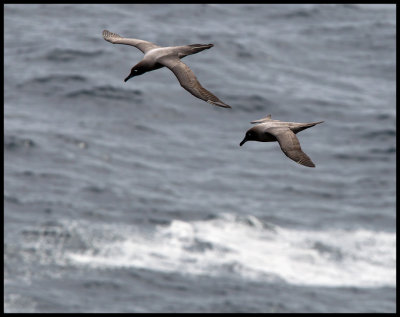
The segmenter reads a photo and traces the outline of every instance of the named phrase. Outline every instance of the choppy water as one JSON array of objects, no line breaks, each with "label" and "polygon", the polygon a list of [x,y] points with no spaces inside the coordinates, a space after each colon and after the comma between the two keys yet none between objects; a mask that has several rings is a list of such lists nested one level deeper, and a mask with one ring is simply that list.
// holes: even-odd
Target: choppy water
[{"label": "choppy water", "polygon": [[[396,130],[396,14],[394,5],[143,5],[5,5],[4,136],[5,312],[396,312],[396,216],[395,212]],[[212,49],[184,58],[203,85],[233,109],[215,108],[185,92],[167,68],[123,82],[130,69],[143,55],[132,47],[110,44],[101,38],[103,28],[126,36],[146,39],[161,45],[180,45],[194,43],[215,43]],[[277,144],[248,143],[238,147],[250,122],[271,113],[274,119],[302,122],[326,121],[299,134],[301,145],[317,166],[314,170],[298,165],[283,154]]]}]

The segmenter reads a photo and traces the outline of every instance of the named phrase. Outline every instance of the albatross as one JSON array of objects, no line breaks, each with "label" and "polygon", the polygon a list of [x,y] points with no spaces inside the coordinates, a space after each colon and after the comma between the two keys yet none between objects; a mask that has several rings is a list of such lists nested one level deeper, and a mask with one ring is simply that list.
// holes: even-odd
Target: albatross
[{"label": "albatross", "polygon": [[196,97],[216,106],[227,108],[232,108],[223,102],[217,97],[203,87],[201,85],[191,69],[184,63],[180,59],[186,56],[197,53],[203,50],[213,47],[213,44],[193,44],[181,46],[162,47],[147,41],[138,39],[122,37],[105,29],[102,34],[105,40],[113,44],[121,44],[134,46],[144,53],[143,59],[132,68],[130,74],[123,80],[126,82],[131,78],[163,67],[167,67],[174,73],[182,87]]},{"label": "albatross", "polygon": [[248,141],[252,141],[269,142],[278,141],[282,151],[285,155],[299,164],[309,167],[315,167],[315,164],[311,160],[308,155],[303,152],[300,146],[299,140],[296,136],[297,133],[303,130],[324,122],[323,121],[307,123],[287,122],[276,120],[272,120],[270,113],[264,118],[249,122],[256,125],[248,130],[240,145],[241,146]]}]

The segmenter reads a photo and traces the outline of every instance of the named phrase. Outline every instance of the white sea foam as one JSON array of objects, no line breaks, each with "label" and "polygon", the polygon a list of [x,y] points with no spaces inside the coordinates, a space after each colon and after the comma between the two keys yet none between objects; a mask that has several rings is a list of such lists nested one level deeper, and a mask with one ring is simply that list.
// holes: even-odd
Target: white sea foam
[{"label": "white sea foam", "polygon": [[143,268],[167,272],[179,272],[185,274],[202,274],[212,276],[223,274],[232,274],[245,278],[261,280],[265,279],[278,278],[295,285],[376,287],[387,286],[394,287],[396,282],[396,233],[380,232],[361,229],[355,230],[338,230],[318,231],[298,230],[266,226],[253,216],[239,217],[229,214],[225,214],[219,218],[210,220],[188,222],[176,220],[167,226],[158,226],[153,234],[147,235],[131,228],[109,227],[102,230],[113,230],[118,237],[111,242],[101,239],[90,249],[83,253],[68,253],[68,259],[75,263],[104,268],[117,267],[128,267]]}]

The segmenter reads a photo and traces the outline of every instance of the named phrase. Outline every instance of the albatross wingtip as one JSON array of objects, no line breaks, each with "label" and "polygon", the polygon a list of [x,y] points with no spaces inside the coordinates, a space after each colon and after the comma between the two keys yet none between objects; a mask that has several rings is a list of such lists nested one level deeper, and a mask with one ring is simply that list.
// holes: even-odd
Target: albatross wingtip
[{"label": "albatross wingtip", "polygon": [[114,44],[116,42],[114,41],[121,38],[121,36],[119,34],[113,33],[107,30],[103,30],[102,34],[104,39],[107,41],[108,41]]},{"label": "albatross wingtip", "polygon": [[222,102],[217,102],[211,101],[210,103],[216,106],[227,108],[232,108],[232,107]]},{"label": "albatross wingtip", "polygon": [[297,163],[304,166],[308,167],[315,168],[315,164],[309,159],[307,160],[301,160],[297,162],[295,163]]}]

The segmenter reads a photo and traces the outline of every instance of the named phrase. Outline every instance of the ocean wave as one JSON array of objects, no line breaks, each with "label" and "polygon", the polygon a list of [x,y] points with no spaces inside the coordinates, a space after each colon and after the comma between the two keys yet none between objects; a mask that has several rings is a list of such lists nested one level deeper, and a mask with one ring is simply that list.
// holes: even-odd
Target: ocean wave
[{"label": "ocean wave", "polygon": [[372,150],[368,152],[370,153],[349,153],[351,154],[346,153],[342,153],[334,154],[333,156],[335,159],[349,161],[365,162],[376,161],[390,161],[391,157],[390,156],[386,156],[378,155],[376,154],[390,154],[394,153],[390,151],[384,152],[381,151],[377,152],[376,150]]},{"label": "ocean wave", "polygon": [[33,93],[36,95],[52,96],[56,95],[60,95],[66,89],[72,89],[80,87],[87,82],[87,78],[81,75],[73,74],[53,74],[55,73],[33,78],[26,80],[21,83],[17,84],[17,87],[21,93]]},{"label": "ocean wave", "polygon": [[114,101],[117,100],[133,100],[137,102],[141,100],[141,96],[142,92],[137,89],[130,89],[128,90],[106,85],[103,86],[97,86],[90,89],[80,89],[67,93],[66,97],[70,98],[91,97],[96,97],[101,98],[110,99]]},{"label": "ocean wave", "polygon": [[282,13],[278,13],[269,17],[276,19],[281,19],[286,20],[300,18],[304,19],[307,18],[307,19],[312,18],[320,14],[323,10],[320,9],[320,7],[312,6],[314,7],[299,7],[293,10],[286,12]]},{"label": "ocean wave", "polygon": [[20,200],[16,197],[12,195],[7,195],[5,192],[4,194],[4,202],[6,202],[14,204],[21,204]]},{"label": "ocean wave", "polygon": [[81,149],[87,149],[89,146],[89,142],[79,138],[69,135],[58,133],[57,134],[56,132],[55,137],[65,142],[66,143],[73,144]]},{"label": "ocean wave", "polygon": [[10,151],[14,151],[23,148],[27,149],[29,148],[33,148],[37,146],[36,142],[29,138],[22,138],[18,136],[10,135],[5,135],[4,138],[4,149]]},{"label": "ocean wave", "polygon": [[66,252],[66,258],[77,265],[88,265],[100,269],[107,268],[130,267],[185,274],[214,276],[219,275],[232,275],[247,279],[264,280],[270,281],[278,279],[290,284],[298,285],[336,287],[394,287],[396,282],[396,233],[372,231],[363,229],[347,230],[335,229],[320,231],[290,229],[266,224],[253,216],[247,217],[225,214],[217,218],[201,221],[188,221],[175,220],[167,225],[159,225],[153,234],[145,233],[122,226],[102,228],[107,237],[96,239],[91,235],[81,239],[95,242],[90,248],[82,252]]},{"label": "ocean wave", "polygon": [[101,56],[103,54],[102,50],[89,51],[85,51],[74,49],[55,48],[46,54],[46,59],[53,62],[66,62],[74,60],[78,58],[92,58]]},{"label": "ocean wave", "polygon": [[77,82],[85,82],[86,78],[80,75],[70,74],[48,74],[48,75],[40,77],[38,77],[28,80],[21,84],[18,84],[17,87],[20,88],[24,86],[30,85],[41,84],[45,84],[56,81],[61,81],[65,83],[70,81]]},{"label": "ocean wave", "polygon": [[249,112],[258,112],[265,113],[276,104],[274,102],[258,94],[254,94],[249,96],[237,95],[229,95],[229,99],[233,101],[231,103],[235,110]]},{"label": "ocean wave", "polygon": [[15,293],[5,293],[4,296],[4,312],[21,312],[21,307],[23,307],[23,312],[26,313],[36,313],[37,311],[37,305],[34,300],[31,299],[26,297],[26,296]]},{"label": "ocean wave", "polygon": [[368,139],[378,139],[382,140],[390,138],[390,139],[394,139],[396,136],[396,130],[394,129],[387,128],[385,129],[378,130],[366,132],[363,136],[363,138]]},{"label": "ocean wave", "polygon": [[395,154],[396,152],[396,147],[387,147],[383,149],[375,148],[371,149],[370,151],[371,153],[382,154]]}]

